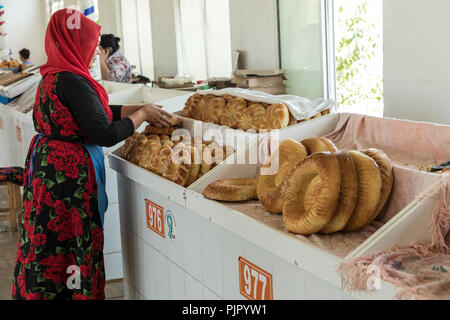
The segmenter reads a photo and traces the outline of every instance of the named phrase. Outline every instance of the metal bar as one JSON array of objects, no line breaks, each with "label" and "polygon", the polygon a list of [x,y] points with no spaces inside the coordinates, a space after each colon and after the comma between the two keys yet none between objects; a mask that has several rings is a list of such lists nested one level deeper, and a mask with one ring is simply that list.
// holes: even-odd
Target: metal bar
[{"label": "metal bar", "polygon": [[336,86],[335,49],[334,22],[334,0],[322,0],[322,23],[323,67],[323,77],[324,81],[323,94],[327,99],[332,99],[337,102]]}]

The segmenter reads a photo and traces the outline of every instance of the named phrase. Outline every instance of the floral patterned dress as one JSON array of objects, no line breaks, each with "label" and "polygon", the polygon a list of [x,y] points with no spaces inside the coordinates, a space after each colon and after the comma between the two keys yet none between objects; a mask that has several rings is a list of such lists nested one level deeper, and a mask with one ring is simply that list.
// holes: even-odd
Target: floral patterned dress
[{"label": "floral patterned dress", "polygon": [[118,50],[107,59],[106,63],[110,71],[111,81],[127,83],[132,83],[132,69],[130,64],[123,54]]},{"label": "floral patterned dress", "polygon": [[[62,104],[55,89],[60,74],[49,74],[43,78],[37,91],[36,101],[33,114],[35,128],[41,135],[34,138],[31,144],[23,177],[24,191],[24,212],[14,275],[12,295],[14,299],[42,300],[53,299],[104,299],[105,277],[103,255],[103,231],[98,210],[96,181],[94,167],[88,152],[82,145],[91,143],[86,135],[76,122],[68,108]],[[30,163],[33,167],[30,174]]]}]

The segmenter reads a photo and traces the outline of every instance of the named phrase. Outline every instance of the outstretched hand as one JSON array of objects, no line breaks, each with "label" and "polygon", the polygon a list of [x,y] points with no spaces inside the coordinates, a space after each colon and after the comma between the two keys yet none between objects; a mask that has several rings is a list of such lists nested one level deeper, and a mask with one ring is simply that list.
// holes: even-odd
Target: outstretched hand
[{"label": "outstretched hand", "polygon": [[170,127],[173,123],[169,120],[175,117],[162,109],[162,106],[151,104],[149,104],[142,107],[143,111],[144,111],[146,116],[145,121],[146,121],[150,124],[156,127]]}]

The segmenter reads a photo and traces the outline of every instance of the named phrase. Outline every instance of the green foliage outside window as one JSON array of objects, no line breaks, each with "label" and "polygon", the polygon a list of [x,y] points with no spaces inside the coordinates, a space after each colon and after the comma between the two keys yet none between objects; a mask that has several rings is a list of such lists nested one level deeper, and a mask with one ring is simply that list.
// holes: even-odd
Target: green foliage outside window
[{"label": "green foliage outside window", "polygon": [[339,111],[383,115],[383,87],[382,58],[383,54],[382,41],[382,24],[381,17],[382,13],[381,0],[357,0],[335,0],[336,60],[337,100]]}]

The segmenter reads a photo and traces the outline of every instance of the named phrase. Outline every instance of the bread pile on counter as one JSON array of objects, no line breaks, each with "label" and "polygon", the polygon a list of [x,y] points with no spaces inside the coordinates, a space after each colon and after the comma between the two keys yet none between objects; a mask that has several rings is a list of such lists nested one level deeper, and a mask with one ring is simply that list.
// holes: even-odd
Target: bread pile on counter
[{"label": "bread pile on counter", "polygon": [[13,68],[18,68],[20,65],[18,61],[16,60],[8,60],[10,61],[3,59],[0,63],[0,68],[4,68],[8,69]]},{"label": "bread pile on counter", "polygon": [[291,233],[307,235],[317,233],[329,234],[340,231],[355,231],[372,222],[383,209],[390,195],[393,185],[393,175],[391,162],[384,152],[376,149],[369,149],[361,151],[338,151],[333,142],[325,138],[314,137],[302,141],[288,140],[281,142],[278,149],[266,160],[257,179],[229,179],[216,182],[208,186],[203,193],[206,198],[222,201],[244,201],[256,199],[270,212],[275,214],[282,213],[285,226]]},{"label": "bread pile on counter", "polygon": [[229,127],[233,129],[252,130],[255,132],[267,132],[273,130],[285,128],[292,125],[331,113],[329,109],[319,113],[309,119],[298,121],[291,115],[287,106],[282,103],[270,104],[249,101],[242,98],[235,97],[228,94],[223,96],[218,96],[211,94],[202,95],[197,93],[190,97],[182,111],[181,115],[185,117]]},{"label": "bread pile on counter", "polygon": [[175,135],[176,130],[179,129],[180,123],[178,120],[171,128],[158,128],[150,125],[141,133],[136,133],[125,141],[122,151],[122,157],[139,166],[163,177],[181,186],[189,186],[212,169],[219,164],[229,156],[234,153],[234,149],[227,146],[220,146],[215,142],[198,139],[193,139],[189,136]]}]

